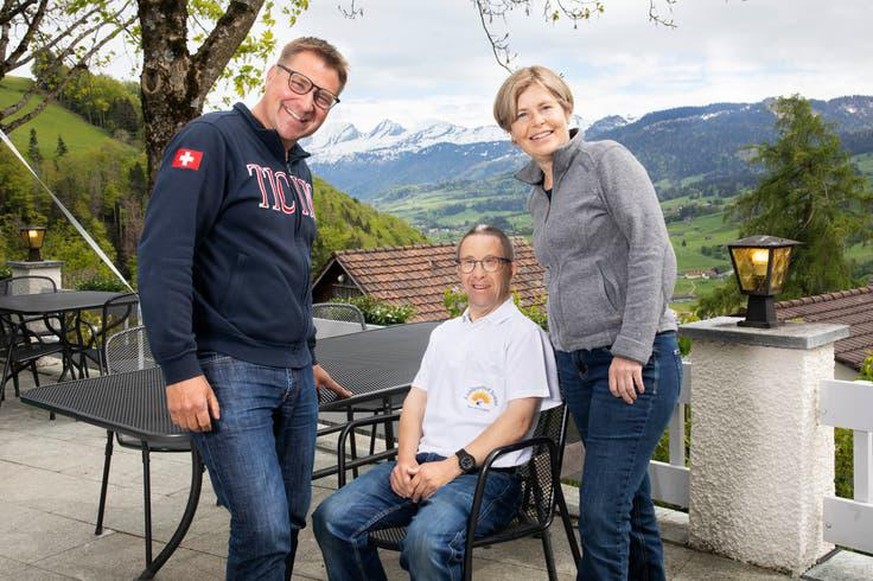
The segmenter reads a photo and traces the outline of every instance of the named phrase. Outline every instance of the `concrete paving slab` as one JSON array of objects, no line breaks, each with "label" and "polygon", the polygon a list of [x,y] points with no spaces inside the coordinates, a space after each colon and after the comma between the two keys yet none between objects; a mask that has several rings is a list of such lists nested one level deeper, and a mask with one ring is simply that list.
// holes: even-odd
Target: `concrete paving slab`
[{"label": "concrete paving slab", "polygon": [[21,563],[34,564],[46,557],[60,554],[72,548],[88,543],[93,537],[93,529],[88,523],[13,504],[4,506],[2,530],[0,530],[0,555]]},{"label": "concrete paving slab", "polygon": [[[71,576],[77,579],[135,579],[145,566],[144,548],[140,538],[120,533],[96,537],[90,542],[45,559],[36,564],[42,568]],[[180,548],[160,571],[156,579],[212,580],[224,577],[225,564],[223,558]],[[155,556],[164,545],[156,543],[154,549]]]},{"label": "concrete paving slab", "polygon": [[801,578],[812,581],[867,581],[873,580],[873,557],[847,551],[839,551],[830,558],[806,572]]},{"label": "concrete paving slab", "polygon": [[79,465],[82,446],[73,442],[52,439],[19,432],[12,432],[5,435],[6,437],[0,440],[0,458],[13,462],[32,467],[57,472],[73,468]]},{"label": "concrete paving slab", "polygon": [[783,581],[789,576],[711,554],[698,552],[688,548],[670,543],[666,545],[665,563],[667,567],[668,577],[674,581]]},{"label": "concrete paving slab", "polygon": [[74,578],[65,575],[61,575],[35,566],[26,564],[0,557],[0,581],[68,581]]}]

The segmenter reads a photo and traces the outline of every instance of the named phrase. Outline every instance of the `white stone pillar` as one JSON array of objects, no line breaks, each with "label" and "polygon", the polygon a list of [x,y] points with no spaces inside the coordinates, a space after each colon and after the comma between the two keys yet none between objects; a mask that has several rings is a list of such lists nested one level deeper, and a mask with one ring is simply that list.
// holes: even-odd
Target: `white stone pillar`
[{"label": "white stone pillar", "polygon": [[822,500],[834,492],[834,450],[833,429],[818,423],[819,381],[834,377],[834,342],[850,335],[845,325],[790,323],[768,330],[737,326],[738,318],[721,317],[681,326],[680,334],[693,339],[691,355],[692,414],[689,525],[689,542],[693,547],[769,568],[800,574],[833,547],[823,541]]},{"label": "white stone pillar", "polygon": [[[12,272],[12,276],[46,276],[54,280],[58,289],[62,289],[62,280],[61,271],[64,261],[55,261],[37,261],[33,262],[25,261],[8,261],[7,264],[10,268]],[[40,292],[42,287],[35,282],[32,288],[24,286],[20,287],[16,286],[16,290],[22,289],[20,294],[26,294]]]}]

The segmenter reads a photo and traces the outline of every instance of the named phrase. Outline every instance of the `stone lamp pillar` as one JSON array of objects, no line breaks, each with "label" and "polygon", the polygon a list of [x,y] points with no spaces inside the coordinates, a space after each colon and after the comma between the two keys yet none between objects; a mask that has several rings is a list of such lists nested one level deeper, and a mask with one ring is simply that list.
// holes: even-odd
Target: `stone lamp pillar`
[{"label": "stone lamp pillar", "polygon": [[[10,268],[12,272],[12,276],[18,276],[33,275],[46,276],[53,279],[58,289],[62,289],[62,282],[61,271],[65,261],[45,260],[32,262],[28,261],[8,261],[7,264]],[[35,280],[33,288],[26,289],[26,293],[40,292],[42,286]]]},{"label": "stone lamp pillar", "polygon": [[823,541],[822,499],[834,492],[834,448],[833,429],[818,423],[819,381],[834,378],[834,341],[850,336],[847,325],[789,323],[770,329],[736,326],[740,318],[721,317],[681,326],[680,335],[694,339],[691,355],[692,413],[689,524],[689,542],[693,547],[769,568],[800,574],[833,547]]}]

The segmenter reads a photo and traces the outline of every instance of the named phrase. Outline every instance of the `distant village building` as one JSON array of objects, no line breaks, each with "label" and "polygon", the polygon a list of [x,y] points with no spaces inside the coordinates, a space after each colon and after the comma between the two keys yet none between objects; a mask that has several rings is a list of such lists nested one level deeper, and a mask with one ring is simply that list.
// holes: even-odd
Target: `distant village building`
[{"label": "distant village building", "polygon": [[779,302],[775,305],[778,319],[783,321],[797,319],[810,323],[825,323],[844,324],[849,326],[850,334],[848,338],[837,341],[834,346],[836,367],[835,378],[850,380],[856,377],[864,359],[873,353],[873,281],[869,286]]},{"label": "distant village building", "polygon": [[684,272],[684,278],[691,280],[700,279],[707,279],[715,277],[717,273],[712,269],[691,269]]},{"label": "distant village building", "polygon": [[[334,252],[330,260],[316,277],[313,287],[313,301],[317,303],[366,295],[394,306],[412,305],[416,312],[409,322],[440,320],[448,319],[449,315],[443,304],[444,291],[459,287],[455,258],[456,246],[448,244],[420,244],[398,247],[387,247],[365,250],[345,250]],[[511,288],[518,293],[522,304],[539,304],[547,294],[544,284],[544,269],[535,259],[532,246],[522,237],[513,237],[517,273]]]}]

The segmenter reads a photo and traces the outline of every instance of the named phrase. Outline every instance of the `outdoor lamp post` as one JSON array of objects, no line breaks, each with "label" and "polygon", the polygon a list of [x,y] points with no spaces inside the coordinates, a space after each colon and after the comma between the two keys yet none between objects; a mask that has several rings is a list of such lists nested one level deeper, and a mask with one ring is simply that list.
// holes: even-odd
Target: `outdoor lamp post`
[{"label": "outdoor lamp post", "polygon": [[25,226],[20,229],[20,235],[27,245],[29,252],[27,262],[40,262],[42,259],[40,251],[44,243],[46,228],[38,226]]},{"label": "outdoor lamp post", "polygon": [[741,293],[748,296],[746,320],[738,322],[739,326],[770,328],[780,325],[776,317],[773,297],[782,292],[787,277],[792,247],[800,242],[787,239],[764,235],[756,235],[732,242],[727,244]]}]

